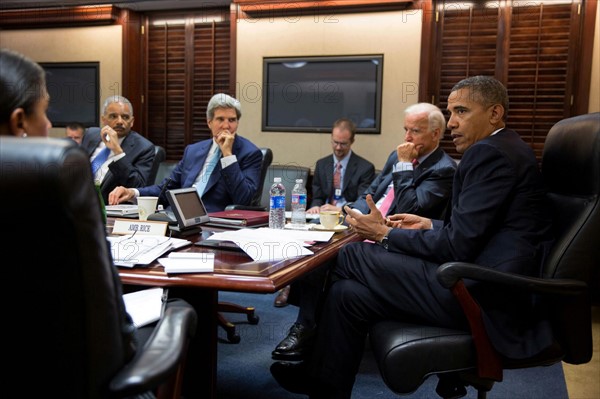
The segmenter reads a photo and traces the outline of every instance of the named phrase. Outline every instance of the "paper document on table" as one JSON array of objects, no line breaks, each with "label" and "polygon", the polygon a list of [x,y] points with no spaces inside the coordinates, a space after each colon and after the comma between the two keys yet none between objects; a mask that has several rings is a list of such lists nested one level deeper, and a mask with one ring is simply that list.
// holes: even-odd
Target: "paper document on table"
[{"label": "paper document on table", "polygon": [[164,267],[166,274],[177,273],[193,273],[214,272],[214,253],[200,253],[184,252],[182,253],[171,253],[165,258],[159,258],[158,261]]},{"label": "paper document on table", "polygon": [[273,261],[286,259],[313,254],[314,253],[305,247],[311,245],[306,242],[323,241],[328,241],[334,233],[328,232],[297,231],[265,228],[257,229],[243,229],[232,231],[219,232],[211,235],[210,240],[230,241],[234,242],[247,254],[255,261]]},{"label": "paper document on table", "polygon": [[111,251],[113,259],[115,265],[125,267],[132,267],[136,265],[145,265],[149,264],[168,251],[190,245],[192,241],[164,236],[142,235],[139,236],[131,235],[119,237],[108,237],[111,247]]},{"label": "paper document on table", "polygon": [[123,298],[127,312],[131,316],[134,323],[138,328],[160,319],[162,309],[163,289],[161,288],[151,288],[124,294]]}]

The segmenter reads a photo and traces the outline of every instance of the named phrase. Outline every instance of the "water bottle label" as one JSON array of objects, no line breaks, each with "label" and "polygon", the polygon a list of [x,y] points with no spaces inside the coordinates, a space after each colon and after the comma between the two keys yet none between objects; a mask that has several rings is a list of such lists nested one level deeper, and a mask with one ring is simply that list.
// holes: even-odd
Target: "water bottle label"
[{"label": "water bottle label", "polygon": [[307,200],[307,196],[305,195],[299,195],[298,198],[298,203],[305,208],[306,208]]},{"label": "water bottle label", "polygon": [[270,207],[273,208],[284,208],[285,210],[285,197],[283,196],[272,196],[270,199]]}]

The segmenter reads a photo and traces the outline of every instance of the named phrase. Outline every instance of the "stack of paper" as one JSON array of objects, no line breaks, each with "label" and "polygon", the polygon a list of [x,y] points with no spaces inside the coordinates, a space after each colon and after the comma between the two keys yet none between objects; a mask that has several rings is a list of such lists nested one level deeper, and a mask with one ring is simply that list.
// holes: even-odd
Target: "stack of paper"
[{"label": "stack of paper", "polygon": [[121,204],[119,205],[108,205],[105,207],[107,216],[116,216],[116,217],[128,215],[138,215],[138,205],[130,204]]},{"label": "stack of paper", "polygon": [[141,235],[137,236],[131,235],[119,237],[108,237],[111,247],[111,251],[113,259],[115,265],[125,267],[133,267],[136,265],[148,265],[162,255],[171,250],[183,247],[192,243],[188,240],[162,236],[148,235]]},{"label": "stack of paper", "polygon": [[171,253],[165,258],[158,259],[159,263],[163,266],[167,274],[174,273],[191,273],[214,272],[214,253],[198,253],[184,252],[182,253]]}]

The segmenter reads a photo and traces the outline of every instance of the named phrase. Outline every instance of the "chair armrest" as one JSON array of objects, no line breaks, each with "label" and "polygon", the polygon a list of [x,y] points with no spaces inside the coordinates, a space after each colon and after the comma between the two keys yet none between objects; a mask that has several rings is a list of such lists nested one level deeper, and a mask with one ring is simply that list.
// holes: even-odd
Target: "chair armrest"
[{"label": "chair armrest", "polygon": [[233,204],[225,207],[225,210],[245,210],[262,211],[266,211],[270,210],[265,207],[258,206],[244,205],[237,204]]},{"label": "chair armrest", "polygon": [[452,288],[460,279],[470,279],[478,281],[507,285],[511,287],[534,293],[545,294],[574,295],[579,295],[587,292],[587,284],[581,281],[569,279],[549,279],[525,276],[512,273],[504,272],[475,264],[462,262],[447,262],[438,267],[437,272],[437,279],[445,288]]},{"label": "chair armrest", "polygon": [[120,396],[133,395],[156,389],[162,383],[170,379],[185,358],[189,340],[195,335],[197,320],[197,315],[192,306],[183,300],[178,299],[167,302],[162,316],[144,347],[138,349],[134,358],[117,373],[110,383],[110,390]]}]

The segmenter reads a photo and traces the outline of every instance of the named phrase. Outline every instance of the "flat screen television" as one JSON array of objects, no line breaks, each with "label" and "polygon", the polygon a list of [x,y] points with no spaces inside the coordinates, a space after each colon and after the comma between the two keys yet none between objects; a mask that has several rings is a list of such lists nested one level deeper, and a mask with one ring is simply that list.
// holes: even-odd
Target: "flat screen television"
[{"label": "flat screen television", "polygon": [[40,63],[46,73],[46,80],[50,101],[47,114],[54,127],[64,127],[71,122],[79,122],[86,126],[99,126],[99,103],[100,99],[99,78],[99,62],[70,62],[66,63]]},{"label": "flat screen television", "polygon": [[303,132],[330,132],[335,119],[343,117],[353,120],[357,126],[357,133],[380,133],[381,125],[381,112],[383,55],[363,55],[353,56],[263,58],[262,131]]}]

